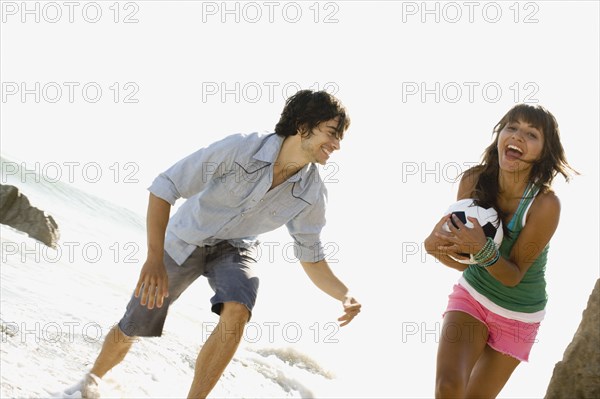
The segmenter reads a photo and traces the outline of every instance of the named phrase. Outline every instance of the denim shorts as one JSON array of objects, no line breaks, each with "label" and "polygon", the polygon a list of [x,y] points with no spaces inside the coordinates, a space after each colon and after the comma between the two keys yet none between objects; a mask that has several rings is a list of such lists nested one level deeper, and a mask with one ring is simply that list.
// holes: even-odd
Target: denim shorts
[{"label": "denim shorts", "polygon": [[225,241],[213,246],[198,247],[186,260],[182,265],[178,265],[165,251],[164,256],[164,263],[168,277],[168,287],[169,297],[165,298],[162,308],[155,307],[151,310],[140,304],[141,296],[137,298],[133,295],[128,303],[125,314],[118,324],[122,332],[127,336],[152,337],[161,336],[169,307],[199,276],[205,276],[215,294],[210,300],[212,305],[211,310],[219,315],[225,302],[236,302],[245,305],[251,315],[257,296],[259,280],[252,269],[255,263],[254,248],[247,249],[234,247]]}]

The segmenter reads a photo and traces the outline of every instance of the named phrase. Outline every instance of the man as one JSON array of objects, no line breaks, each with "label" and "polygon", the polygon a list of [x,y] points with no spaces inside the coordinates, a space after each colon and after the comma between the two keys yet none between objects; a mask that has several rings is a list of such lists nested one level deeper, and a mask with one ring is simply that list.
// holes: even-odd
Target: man
[{"label": "man", "polygon": [[[303,90],[288,99],[274,133],[269,135],[232,135],[188,156],[157,177],[149,188],[150,196],[147,217],[148,254],[133,295],[121,320],[108,334],[98,358],[86,378],[82,390],[82,397],[97,396],[97,381],[123,359],[133,343],[132,337],[161,335],[168,308],[197,277],[204,274],[215,293],[211,300],[213,312],[220,315],[219,323],[202,348],[197,358],[194,378],[188,396],[192,398],[205,398],[215,385],[235,353],[254,306],[258,288],[258,280],[252,269],[255,262],[253,255],[259,234],[273,230],[285,224],[294,240],[295,253],[312,282],[326,293],[342,302],[344,313],[339,319],[341,326],[348,324],[360,311],[361,305],[350,295],[346,286],[335,277],[324,258],[320,232],[325,223],[325,208],[326,190],[315,163],[325,164],[333,151],[340,150],[340,142],[350,123],[346,110],[336,98],[324,91]],[[169,221],[170,207],[181,197],[188,199]]]}]

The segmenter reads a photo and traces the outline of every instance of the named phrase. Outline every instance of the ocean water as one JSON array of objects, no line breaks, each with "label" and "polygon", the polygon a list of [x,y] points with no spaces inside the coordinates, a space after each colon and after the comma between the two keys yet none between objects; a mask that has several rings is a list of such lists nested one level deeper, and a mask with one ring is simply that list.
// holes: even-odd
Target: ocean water
[{"label": "ocean water", "polygon": [[[2,249],[0,318],[1,322],[1,397],[80,397],[77,384],[92,364],[108,331],[121,317],[138,276],[145,255],[145,233],[144,220],[140,215],[62,182],[50,181],[34,173],[19,172],[3,179],[3,183],[17,185],[34,205],[52,215],[59,225],[61,236],[57,250],[52,249],[5,225],[0,228]],[[135,343],[124,362],[107,375],[101,384],[101,393],[107,397],[185,397],[191,383],[196,356],[217,321],[209,307],[210,292],[206,282],[196,282],[171,309],[163,337],[141,340]],[[263,319],[252,323],[235,357],[210,396],[219,397],[312,397],[334,380],[334,376],[296,346],[299,324],[291,319],[286,322],[268,322]]]}]

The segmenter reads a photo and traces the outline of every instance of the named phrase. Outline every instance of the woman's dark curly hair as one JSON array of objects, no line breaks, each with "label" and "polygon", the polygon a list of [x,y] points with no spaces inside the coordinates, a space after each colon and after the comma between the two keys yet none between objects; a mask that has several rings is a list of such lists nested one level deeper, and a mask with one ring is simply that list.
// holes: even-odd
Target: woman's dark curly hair
[{"label": "woman's dark curly hair", "polygon": [[568,182],[571,174],[579,174],[568,163],[560,139],[558,124],[554,116],[546,109],[539,105],[518,104],[508,111],[496,125],[493,130],[495,137],[493,141],[483,153],[481,164],[468,171],[469,176],[476,172],[480,172],[476,181],[474,196],[480,206],[493,206],[502,218],[506,216],[498,206],[499,184],[499,165],[498,144],[499,134],[507,124],[520,120],[533,126],[543,133],[544,141],[542,152],[540,158],[533,162],[528,181],[541,186],[541,193],[549,190],[554,177],[560,173]]},{"label": "woman's dark curly hair", "polygon": [[314,128],[321,123],[335,118],[339,116],[339,120],[336,130],[339,139],[342,139],[344,133],[348,128],[350,124],[350,119],[344,107],[339,100],[332,95],[325,91],[300,90],[295,94],[287,99],[285,106],[281,114],[280,119],[275,128],[275,133],[283,137],[292,136],[296,134],[300,131],[302,135],[310,136]]}]

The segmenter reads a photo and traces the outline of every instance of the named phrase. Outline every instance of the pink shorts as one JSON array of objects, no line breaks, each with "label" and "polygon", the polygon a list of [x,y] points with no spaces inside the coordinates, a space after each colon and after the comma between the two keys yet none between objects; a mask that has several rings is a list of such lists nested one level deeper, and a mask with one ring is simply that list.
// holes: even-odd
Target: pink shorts
[{"label": "pink shorts", "polygon": [[540,322],[528,323],[504,317],[490,311],[482,305],[469,294],[467,290],[457,284],[450,295],[448,305],[444,315],[450,311],[460,311],[468,314],[480,321],[488,328],[488,337],[487,344],[493,349],[499,352],[510,356],[518,360],[527,362],[533,344],[537,342],[536,338]]}]

